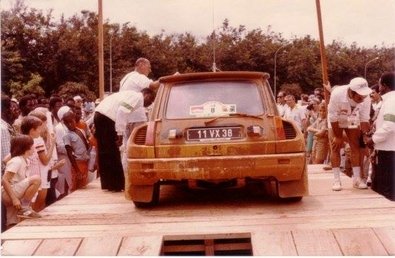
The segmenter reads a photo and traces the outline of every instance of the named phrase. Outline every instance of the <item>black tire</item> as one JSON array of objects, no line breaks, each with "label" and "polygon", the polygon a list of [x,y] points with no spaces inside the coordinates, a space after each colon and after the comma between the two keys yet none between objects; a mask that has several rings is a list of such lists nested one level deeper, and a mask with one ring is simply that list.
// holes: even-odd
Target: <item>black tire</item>
[{"label": "black tire", "polygon": [[159,201],[160,193],[160,187],[159,183],[155,183],[153,186],[153,191],[152,198],[150,202],[145,202],[133,201],[135,207],[140,208],[149,208],[158,205]]}]

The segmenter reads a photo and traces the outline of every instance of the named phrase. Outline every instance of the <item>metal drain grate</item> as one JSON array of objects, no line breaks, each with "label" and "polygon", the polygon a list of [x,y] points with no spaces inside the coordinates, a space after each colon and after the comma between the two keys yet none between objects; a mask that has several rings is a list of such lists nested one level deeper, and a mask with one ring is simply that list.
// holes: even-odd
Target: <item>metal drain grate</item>
[{"label": "metal drain grate", "polygon": [[252,250],[251,237],[250,233],[233,233],[231,234],[199,235],[166,236],[164,236],[162,245],[161,254],[163,256],[235,256],[253,256]]}]

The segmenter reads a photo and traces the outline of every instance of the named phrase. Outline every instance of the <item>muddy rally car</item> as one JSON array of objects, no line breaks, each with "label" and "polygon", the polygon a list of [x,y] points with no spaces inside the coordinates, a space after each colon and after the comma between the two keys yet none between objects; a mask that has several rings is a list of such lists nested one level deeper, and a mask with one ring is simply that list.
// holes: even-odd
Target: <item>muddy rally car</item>
[{"label": "muddy rally car", "polygon": [[132,200],[137,207],[145,207],[157,204],[160,196],[160,185],[172,183],[183,183],[191,187],[232,187],[251,182],[260,182],[273,196],[298,202],[308,191],[307,169],[304,138],[301,132],[293,122],[282,119],[278,114],[274,98],[268,82],[269,74],[257,72],[208,72],[167,76],[160,79],[161,84],[147,123],[134,129],[128,141],[128,172],[125,193],[127,198]]}]

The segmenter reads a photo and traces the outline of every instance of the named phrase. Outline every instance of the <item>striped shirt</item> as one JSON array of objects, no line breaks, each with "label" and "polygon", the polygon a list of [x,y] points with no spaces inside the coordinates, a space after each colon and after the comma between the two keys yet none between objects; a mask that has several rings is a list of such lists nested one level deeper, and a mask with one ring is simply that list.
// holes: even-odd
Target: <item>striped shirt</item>
[{"label": "striped shirt", "polygon": [[28,158],[29,164],[28,169],[28,173],[26,173],[30,176],[37,175],[41,177],[41,174],[42,164],[40,160],[39,155],[40,154],[47,151],[45,144],[45,143],[42,137],[39,137],[34,139],[34,144],[33,144],[35,152]]}]

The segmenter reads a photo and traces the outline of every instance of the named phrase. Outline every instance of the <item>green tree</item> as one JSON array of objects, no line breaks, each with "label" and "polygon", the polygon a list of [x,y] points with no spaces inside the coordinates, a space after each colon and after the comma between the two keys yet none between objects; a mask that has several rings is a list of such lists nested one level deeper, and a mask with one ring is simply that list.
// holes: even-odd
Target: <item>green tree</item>
[{"label": "green tree", "polygon": [[[151,36],[128,23],[121,24],[104,22],[104,42],[105,90],[109,91],[111,83],[113,91],[117,91],[122,77],[133,69],[136,58],[143,57],[150,59],[152,66],[151,78],[157,79],[162,76],[171,74],[177,71],[181,73],[211,71],[214,60],[218,69],[225,71],[240,70],[267,72],[272,75],[270,81],[273,82],[274,64],[274,56],[279,47],[286,46],[277,56],[277,85],[299,85],[301,91],[308,93],[322,84],[320,57],[318,41],[308,36],[287,40],[279,33],[274,33],[269,25],[265,30],[259,28],[248,31],[243,25],[231,26],[229,20],[225,19],[221,26],[203,40],[199,40],[189,33],[167,35],[164,30],[157,35]],[[8,93],[22,89],[32,81],[32,74],[43,79],[39,84],[47,95],[55,92],[68,81],[84,85],[98,96],[98,63],[97,30],[98,18],[95,12],[83,11],[67,19],[63,17],[57,22],[52,21],[52,10],[45,12],[28,7],[23,0],[16,0],[10,11],[1,11],[1,51],[2,65],[1,69],[2,90]],[[395,47],[385,47],[361,48],[355,43],[350,46],[334,40],[326,48],[328,60],[328,74],[332,85],[348,83],[351,78],[364,75],[365,66],[368,61],[378,56],[378,60],[369,64],[366,77],[370,84],[376,83],[383,71],[395,70]],[[111,43],[111,67],[112,83],[110,79],[110,41]]]},{"label": "green tree", "polygon": [[304,91],[299,84],[295,83],[290,83],[292,84],[283,84],[280,86],[280,90],[286,93],[286,95],[291,94],[295,96],[297,101],[298,98]]},{"label": "green tree", "polygon": [[10,84],[10,92],[12,96],[18,99],[23,96],[29,94],[36,94],[37,96],[41,96],[45,94],[45,92],[41,86],[39,85],[42,81],[42,77],[38,74],[31,74],[30,80],[26,83],[19,82],[15,82],[11,81]]},{"label": "green tree", "polygon": [[92,91],[85,85],[80,83],[72,82],[67,82],[62,85],[61,85],[56,93],[64,99],[78,95],[82,95],[92,100],[96,100],[96,94]]}]

